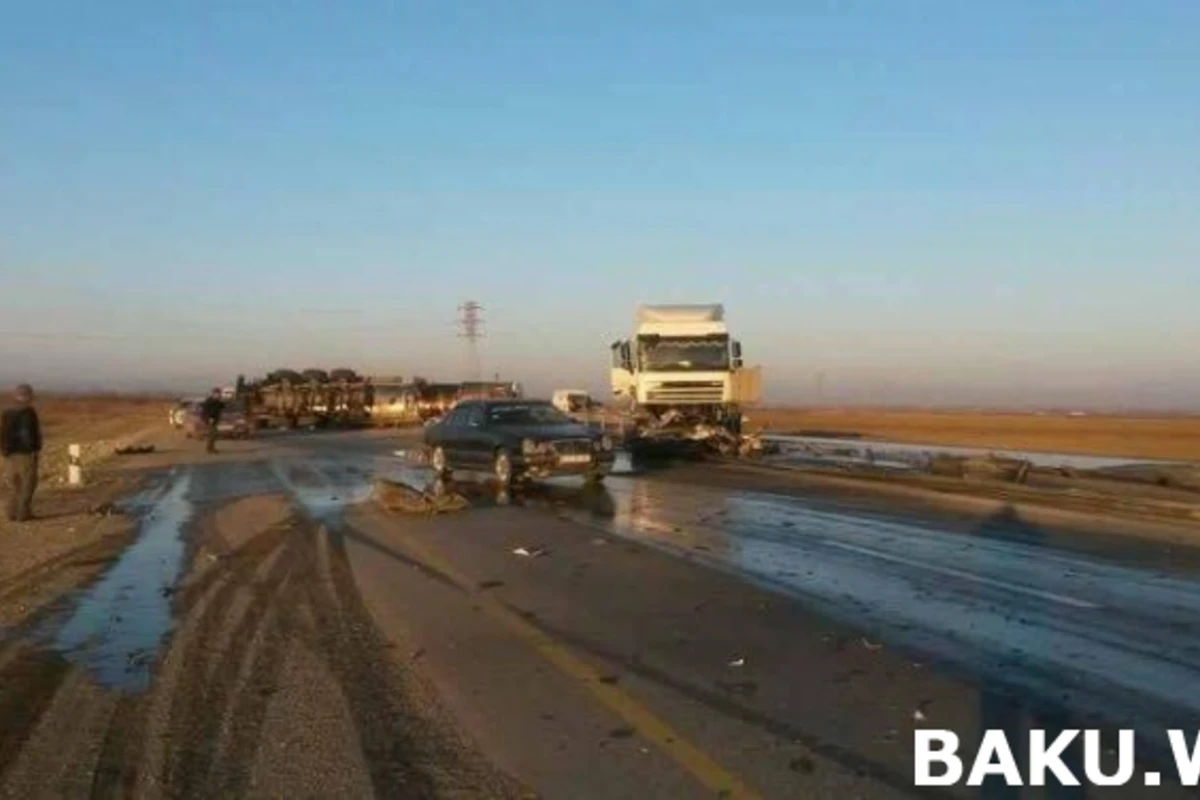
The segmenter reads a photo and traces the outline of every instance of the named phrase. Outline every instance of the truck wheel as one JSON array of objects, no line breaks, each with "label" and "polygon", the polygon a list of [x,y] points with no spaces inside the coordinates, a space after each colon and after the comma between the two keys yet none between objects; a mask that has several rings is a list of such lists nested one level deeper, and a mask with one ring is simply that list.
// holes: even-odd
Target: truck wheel
[{"label": "truck wheel", "polygon": [[493,472],[498,484],[502,487],[507,487],[511,485],[514,478],[514,471],[511,457],[507,450],[500,448],[495,453],[493,464]]},{"label": "truck wheel", "polygon": [[431,465],[435,472],[441,477],[449,477],[451,473],[444,450],[440,445],[434,449],[431,458]]}]

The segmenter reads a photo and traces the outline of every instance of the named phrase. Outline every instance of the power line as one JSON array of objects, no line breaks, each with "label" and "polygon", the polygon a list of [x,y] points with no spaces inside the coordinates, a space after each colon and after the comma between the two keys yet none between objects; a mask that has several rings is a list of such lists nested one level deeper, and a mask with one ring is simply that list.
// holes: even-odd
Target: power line
[{"label": "power line", "polygon": [[484,336],[482,329],[483,321],[482,315],[483,307],[477,301],[469,300],[458,306],[459,318],[458,316],[459,337],[466,339],[466,376],[468,380],[479,382],[481,373],[481,366],[478,347],[478,340]]}]

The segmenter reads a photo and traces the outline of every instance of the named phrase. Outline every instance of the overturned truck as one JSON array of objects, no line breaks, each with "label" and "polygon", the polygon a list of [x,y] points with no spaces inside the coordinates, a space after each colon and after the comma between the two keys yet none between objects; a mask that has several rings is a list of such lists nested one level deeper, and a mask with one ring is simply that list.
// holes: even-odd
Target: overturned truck
[{"label": "overturned truck", "polygon": [[335,426],[354,426],[370,424],[375,399],[375,388],[370,378],[365,378],[348,369],[323,370],[315,369],[300,371],[281,369],[268,374],[265,378],[248,381],[243,376],[239,376],[235,392],[236,404],[260,427],[275,427],[294,428],[302,426],[324,427]]},{"label": "overturned truck", "polygon": [[745,436],[742,430],[743,408],[758,401],[761,393],[761,368],[744,366],[740,343],[730,337],[721,304],[701,305],[643,305],[637,310],[635,338],[612,344],[613,362],[611,376],[613,394],[631,421],[626,438],[631,449],[678,446],[695,443],[724,454],[750,453],[758,446],[758,438]]}]

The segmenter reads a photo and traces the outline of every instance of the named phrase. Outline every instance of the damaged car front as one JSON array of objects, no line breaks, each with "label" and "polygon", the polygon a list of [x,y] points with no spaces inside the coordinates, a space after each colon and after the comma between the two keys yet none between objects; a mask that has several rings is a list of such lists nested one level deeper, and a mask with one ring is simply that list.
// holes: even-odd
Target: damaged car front
[{"label": "damaged car front", "polygon": [[426,429],[426,442],[433,468],[444,475],[454,469],[487,469],[503,484],[526,478],[542,478],[563,475],[581,475],[591,482],[601,481],[611,471],[615,458],[613,439],[600,431],[580,424],[545,401],[521,400],[479,400],[460,402],[442,421]]}]

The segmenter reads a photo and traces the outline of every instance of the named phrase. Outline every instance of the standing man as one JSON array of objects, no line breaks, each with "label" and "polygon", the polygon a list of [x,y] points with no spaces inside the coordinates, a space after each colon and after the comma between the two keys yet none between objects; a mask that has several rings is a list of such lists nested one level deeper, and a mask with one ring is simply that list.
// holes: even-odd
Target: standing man
[{"label": "standing man", "polygon": [[216,453],[216,443],[218,436],[220,418],[224,410],[224,403],[221,390],[215,387],[202,405],[202,415],[207,427],[207,453]]},{"label": "standing man", "polygon": [[10,520],[22,522],[32,519],[32,503],[37,484],[39,455],[42,449],[42,437],[39,418],[33,406],[33,390],[28,384],[22,384],[17,387],[14,393],[15,406],[5,410],[0,418],[0,450],[6,463],[6,469],[11,492],[7,508],[7,515]]}]

